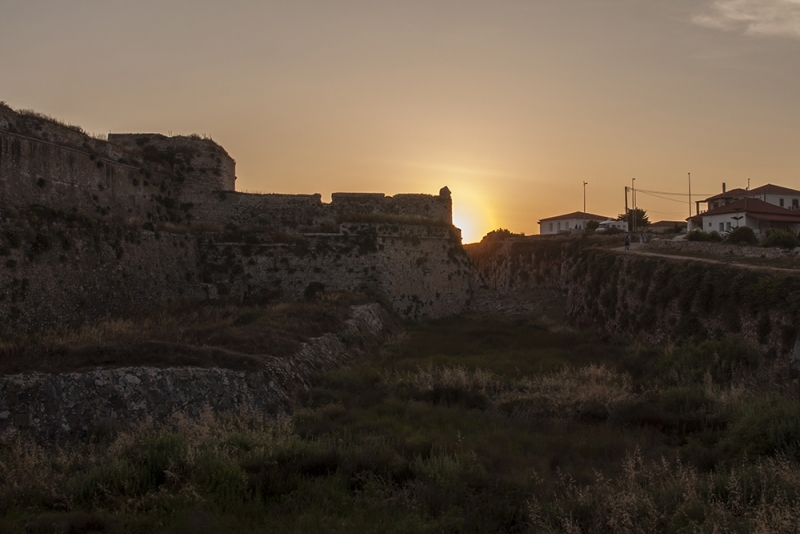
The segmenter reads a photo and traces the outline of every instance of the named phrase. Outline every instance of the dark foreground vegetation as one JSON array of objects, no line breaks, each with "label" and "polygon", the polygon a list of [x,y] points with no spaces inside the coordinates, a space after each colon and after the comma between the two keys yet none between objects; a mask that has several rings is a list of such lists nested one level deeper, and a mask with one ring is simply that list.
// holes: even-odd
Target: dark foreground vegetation
[{"label": "dark foreground vegetation", "polygon": [[363,295],[348,293],[327,293],[324,298],[302,302],[247,306],[210,303],[203,304],[184,302],[163,306],[148,313],[126,318],[112,319],[74,329],[12,333],[0,336],[0,375],[28,372],[62,373],[85,369],[140,366],[171,367],[179,366],[216,367],[239,370],[256,370],[262,365],[264,356],[288,357],[294,354],[305,340],[342,329],[350,314],[350,305],[369,302]]},{"label": "dark foreground vegetation", "polygon": [[162,425],[148,425],[98,438],[92,443],[39,447],[21,437],[3,444],[0,457],[0,530],[12,532],[621,532],[797,532],[800,521],[800,411],[796,373],[779,362],[763,358],[735,340],[722,340],[668,347],[610,341],[595,333],[543,326],[533,321],[459,317],[412,327],[377,353],[356,356],[349,367],[324,377],[299,400],[304,407],[291,418],[265,419],[255,414],[212,415],[189,421],[179,415]]}]

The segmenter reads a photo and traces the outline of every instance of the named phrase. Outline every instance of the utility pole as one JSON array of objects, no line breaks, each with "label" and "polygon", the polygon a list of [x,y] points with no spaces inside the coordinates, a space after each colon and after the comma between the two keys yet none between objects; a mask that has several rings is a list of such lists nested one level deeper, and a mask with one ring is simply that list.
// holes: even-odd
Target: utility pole
[{"label": "utility pole", "polygon": [[692,216],[692,205],[691,184],[691,173],[688,173],[689,193],[689,218],[693,217]]},{"label": "utility pole", "polygon": [[583,180],[583,226],[584,232],[586,229],[586,188],[587,182]]},{"label": "utility pole", "polygon": [[631,226],[628,230],[632,232],[636,230],[636,217],[637,216],[636,209],[636,203],[635,180],[636,178],[632,178],[631,197],[633,209],[632,212],[633,214],[631,218]]},{"label": "utility pole", "polygon": [[624,212],[629,219],[629,213],[630,215],[628,204],[628,188],[629,187],[625,186],[625,210]]}]

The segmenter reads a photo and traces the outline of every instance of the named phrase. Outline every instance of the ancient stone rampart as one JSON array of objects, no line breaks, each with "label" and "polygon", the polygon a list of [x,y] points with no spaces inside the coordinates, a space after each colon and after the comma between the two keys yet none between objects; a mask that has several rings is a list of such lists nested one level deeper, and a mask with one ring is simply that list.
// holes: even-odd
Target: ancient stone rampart
[{"label": "ancient stone rampart", "polygon": [[147,214],[157,211],[152,196],[161,193],[161,187],[167,177],[131,165],[119,163],[109,158],[106,152],[69,147],[30,137],[0,130],[0,205],[6,208],[34,205],[43,205],[62,210],[100,216],[113,213],[121,217],[147,220]]},{"label": "ancient stone rampart", "polygon": [[202,201],[213,191],[233,191],[235,187],[235,162],[222,147],[210,140],[195,136],[179,136],[167,137],[160,134],[108,134],[109,143],[119,146],[132,153],[140,152],[145,160],[165,165],[176,177],[176,196],[184,203],[193,203]]},{"label": "ancient stone rampart", "polygon": [[[163,302],[183,299],[200,300],[207,298],[208,288],[202,284],[197,253],[196,239],[186,234],[172,234],[127,227],[111,223],[98,223],[70,228],[70,221],[61,219],[48,221],[45,214],[22,212],[22,218],[0,224],[6,233],[0,257],[0,334],[23,327],[53,328],[78,324],[86,320],[97,320],[109,316],[120,316],[154,307]],[[16,248],[9,248],[7,234],[14,236]],[[33,217],[41,217],[35,223],[29,222]]]},{"label": "ancient stone rampart", "polygon": [[416,319],[454,314],[466,308],[473,294],[475,279],[469,258],[464,254],[459,242],[452,238],[447,227],[431,226],[356,224],[342,224],[343,233],[310,235],[285,243],[276,243],[269,234],[250,234],[246,243],[206,240],[201,243],[200,253],[203,258],[203,280],[214,285],[221,296],[231,297],[238,301],[261,300],[272,295],[293,299],[303,298],[313,287],[364,292],[375,296],[406,317]]},{"label": "ancient stone rampart", "polygon": [[459,231],[452,226],[450,191],[443,187],[439,195],[359,193],[333,193],[331,203],[322,203],[320,195],[244,194],[235,191],[235,163],[220,145],[197,136],[169,137],[158,134],[111,134],[108,141],[92,138],[78,129],[32,113],[20,114],[0,104],[0,294],[2,328],[49,327],[143,309],[166,300],[220,298],[237,300],[299,299],[315,288],[369,292],[408,318],[436,317],[461,312],[471,299],[475,278],[469,260],[462,251]]},{"label": "ancient stone rampart", "polygon": [[335,216],[321,200],[321,195],[253,194],[220,191],[195,201],[192,211],[195,220],[218,224],[226,228],[269,228],[296,233],[325,229],[336,232]]}]

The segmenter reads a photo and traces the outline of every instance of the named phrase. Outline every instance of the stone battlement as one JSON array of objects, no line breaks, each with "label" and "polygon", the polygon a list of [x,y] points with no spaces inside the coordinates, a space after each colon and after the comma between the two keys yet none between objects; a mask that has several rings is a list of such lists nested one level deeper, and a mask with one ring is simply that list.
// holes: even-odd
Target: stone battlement
[{"label": "stone battlement", "polygon": [[415,218],[445,224],[452,224],[452,205],[449,191],[445,187],[439,195],[403,194],[388,196],[381,193],[333,193],[331,203],[322,203],[320,195],[249,194],[235,191],[235,162],[222,147],[212,140],[195,135],[170,137],[155,133],[131,133],[109,134],[107,141],[90,137],[78,127],[67,125],[33,112],[18,112],[0,104],[0,205],[19,207],[42,203],[63,210],[78,210],[84,213],[106,215],[112,214],[154,222],[190,223],[200,221],[231,227],[265,226],[292,231],[298,228],[332,226],[343,216],[365,215]]},{"label": "stone battlement", "polygon": [[158,302],[180,299],[196,300],[221,298],[247,302],[300,298],[320,288],[370,293],[407,318],[436,317],[460,312],[468,305],[477,277],[461,246],[460,232],[452,226],[452,199],[446,186],[437,194],[333,193],[329,203],[322,202],[321,195],[253,194],[235,191],[235,162],[220,144],[198,136],[166,136],[159,134],[110,134],[108,140],[92,138],[80,129],[33,112],[18,112],[0,104],[0,320],[0,328],[52,327],[148,307]]}]

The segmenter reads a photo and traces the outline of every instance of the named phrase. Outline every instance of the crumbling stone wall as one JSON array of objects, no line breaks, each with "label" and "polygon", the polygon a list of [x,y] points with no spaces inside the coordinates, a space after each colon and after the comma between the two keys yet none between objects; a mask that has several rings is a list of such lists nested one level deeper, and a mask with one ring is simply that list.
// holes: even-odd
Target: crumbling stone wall
[{"label": "crumbling stone wall", "polygon": [[235,192],[235,161],[212,140],[198,137],[168,137],[158,134],[111,134],[109,142],[89,137],[79,130],[33,114],[20,114],[0,104],[0,313],[5,328],[48,327],[143,309],[165,300],[219,298],[238,300],[272,298],[296,299],[304,296],[309,287],[362,291],[375,295],[406,317],[434,317],[461,312],[470,300],[475,279],[469,261],[461,249],[459,232],[452,226],[450,190],[443,188],[438,195],[334,193],[330,203],[322,203],[320,195],[255,195]]},{"label": "crumbling stone wall", "polygon": [[323,335],[304,344],[299,352],[289,357],[266,357],[262,369],[255,371],[243,371],[215,368],[163,368],[145,367],[105,369],[59,374],[35,373],[0,377],[0,437],[8,438],[22,431],[40,439],[81,438],[94,431],[149,421],[163,421],[177,412],[192,417],[207,409],[217,412],[252,412],[264,414],[292,413],[296,393],[308,387],[310,380],[315,373],[333,370],[346,360],[350,348],[368,343],[382,334],[387,325],[385,312],[376,304],[353,307],[352,316],[342,331]]},{"label": "crumbling stone wall", "polygon": [[470,260],[464,253],[458,236],[454,237],[448,227],[425,225],[405,225],[352,223],[341,225],[342,233],[309,235],[287,242],[277,242],[268,234],[250,233],[245,243],[208,239],[200,243],[204,269],[203,279],[217,288],[220,295],[246,301],[267,298],[271,295],[292,299],[303,298],[313,287],[339,290],[360,291],[377,297],[405,317],[414,318],[439,317],[458,313],[467,307],[474,292],[476,280]]},{"label": "crumbling stone wall", "polygon": [[106,223],[70,228],[68,222],[39,220],[32,224],[28,218],[36,216],[25,212],[25,217],[0,225],[6,233],[11,233],[20,240],[10,244],[7,239],[0,239],[0,332],[22,327],[49,328],[72,325],[109,316],[121,316],[169,301],[182,299],[201,300],[207,297],[206,288],[199,279],[196,240],[187,234],[168,234]]},{"label": "crumbling stone wall", "polygon": [[182,203],[195,203],[204,200],[213,191],[233,191],[235,187],[235,162],[222,147],[211,140],[195,136],[179,136],[167,137],[160,134],[108,134],[109,142],[133,153],[141,153],[144,159],[164,165],[174,174],[177,183],[175,195]]},{"label": "crumbling stone wall", "polygon": [[337,232],[335,214],[322,203],[320,194],[304,195],[269,194],[248,194],[231,191],[226,193],[221,191],[196,200],[192,212],[195,220],[214,223],[226,228],[270,228],[292,233],[323,230]]},{"label": "crumbling stone wall", "polygon": [[142,221],[147,220],[147,214],[157,212],[152,196],[162,194],[161,188],[168,180],[165,176],[115,161],[109,157],[108,151],[95,151],[92,144],[89,149],[68,147],[18,134],[0,131],[0,204],[4,207],[22,207],[32,205],[44,205],[61,210],[101,216],[112,214]]}]

